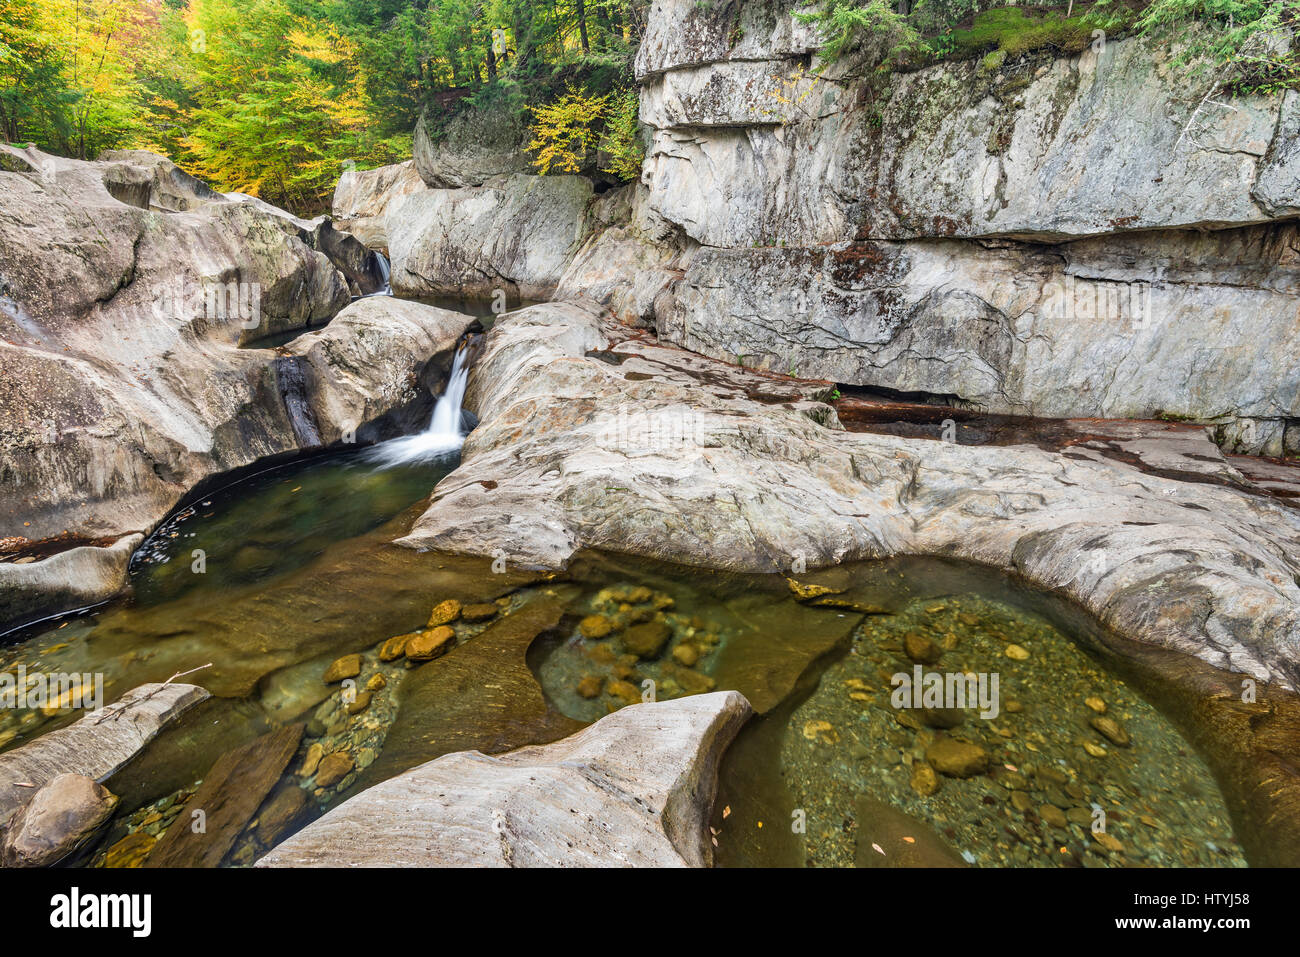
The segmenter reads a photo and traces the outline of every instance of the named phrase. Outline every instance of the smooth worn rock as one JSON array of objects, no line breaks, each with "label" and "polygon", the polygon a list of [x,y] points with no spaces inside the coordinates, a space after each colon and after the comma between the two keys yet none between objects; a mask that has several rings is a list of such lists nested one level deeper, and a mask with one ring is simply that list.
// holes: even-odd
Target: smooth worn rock
[{"label": "smooth worn rock", "polygon": [[378,655],[380,662],[391,662],[404,656],[407,644],[419,634],[413,633],[395,636],[385,641],[380,648]]},{"label": "smooth worn rock", "polygon": [[30,801],[7,825],[0,848],[0,867],[35,867],[55,864],[90,839],[111,815],[118,802],[118,798],[92,779],[77,773],[65,773],[55,777],[37,791]]},{"label": "smooth worn rock", "polygon": [[929,796],[935,793],[940,787],[940,780],[933,767],[924,761],[918,761],[913,764],[909,784],[913,791],[923,796]]},{"label": "smooth worn rock", "polygon": [[420,430],[427,425],[429,396],[441,393],[457,343],[474,320],[469,316],[420,303],[373,295],[349,304],[323,329],[301,335],[285,346],[285,353],[303,362],[308,388],[307,400],[323,443],[375,441]]},{"label": "smooth worn rock", "polygon": [[[0,532],[38,539],[66,534],[96,539],[152,528],[200,480],[273,456],[351,435],[365,441],[421,426],[445,365],[435,360],[472,320],[429,307],[369,299],[347,310],[351,278],[367,268],[365,247],[319,220],[307,222],[248,197],[221,196],[155,154],[122,151],[95,163],[0,146],[0,253],[6,306],[0,310],[0,401],[10,424],[0,435],[0,513],[17,524]],[[0,568],[0,627],[108,597],[125,583],[119,554],[75,551],[68,558]],[[341,310],[349,314],[337,333],[326,329],[282,355],[247,346],[266,336],[329,323]],[[308,406],[315,424],[305,431],[293,407]]]},{"label": "smooth worn rock", "polygon": [[175,168],[163,158],[140,152],[111,162],[84,162],[0,145],[0,151],[26,172],[0,171],[0,261],[4,261],[8,308],[0,311],[0,345],[7,374],[0,385],[0,401],[13,424],[0,440],[0,465],[8,477],[0,494],[0,511],[32,523],[23,533],[38,538],[69,531],[94,537],[152,527],[198,479],[298,447],[266,354],[238,347],[260,336],[328,321],[348,302],[347,280],[324,254],[308,247],[282,212],[221,196],[191,179],[186,209],[163,214],[118,200],[105,180],[113,170],[135,169],[149,180]]},{"label": "smooth worn rock", "polygon": [[494,603],[473,603],[465,605],[462,609],[461,616],[464,621],[471,623],[479,623],[495,618],[499,610]]},{"label": "smooth worn rock", "polygon": [[[829,386],[743,370],[639,339],[624,328],[603,324],[598,310],[585,304],[546,304],[511,313],[493,325],[466,398],[481,420],[465,444],[460,466],[438,484],[430,507],[398,544],[494,556],[522,566],[560,568],[581,548],[606,548],[717,568],[758,572],[785,570],[796,555],[812,567],[901,554],[937,554],[991,565],[1071,598],[1122,635],[1294,688],[1300,681],[1300,512],[1252,487],[1241,473],[1228,484],[1221,455],[1202,430],[1179,442],[1177,471],[1167,461],[1147,469],[1140,454],[1118,456],[1079,440],[1057,450],[1028,445],[984,446],[840,430],[834,409],[816,400]],[[588,355],[603,349],[625,356],[617,366]],[[1186,434],[1157,424],[1136,435]]]},{"label": "smooth worn rock", "polygon": [[322,677],[322,681],[327,684],[338,682],[350,678],[354,678],[360,674],[362,663],[361,654],[350,654],[341,657],[332,662],[327,668]]},{"label": "smooth worn rock", "polygon": [[371,249],[387,250],[388,238],[385,221],[389,206],[414,192],[422,191],[426,186],[411,161],[367,170],[348,170],[342,174],[333,194],[331,211],[335,223],[339,229],[350,233]]},{"label": "smooth worn rock", "polygon": [[526,748],[492,758],[477,752],[450,754],[361,792],[298,833],[260,860],[257,866],[707,866],[713,857],[707,830],[720,756],[751,712],[744,698],[734,691],[628,707],[553,745]]},{"label": "smooth worn rock", "polygon": [[[162,835],[144,863],[146,867],[217,867],[283,774],[296,751],[303,735],[304,725],[298,722],[268,733],[223,754],[205,774],[199,787],[182,812]],[[202,811],[203,828],[193,827],[195,811]]]},{"label": "smooth worn rock", "polygon": [[597,640],[607,637],[614,629],[614,623],[602,615],[590,615],[583,618],[579,624],[579,630],[583,637],[588,639]]},{"label": "smooth worn rock", "polygon": [[854,819],[857,836],[855,864],[860,868],[923,867],[967,867],[960,855],[927,824],[899,810],[888,803],[865,796],[859,797],[855,805]]},{"label": "smooth worn rock", "polygon": [[438,756],[465,749],[496,753],[525,745],[553,741],[582,726],[552,709],[527,660],[528,649],[539,636],[556,628],[564,614],[564,606],[552,600],[533,600],[493,622],[472,640],[456,645],[435,661],[424,663],[406,675],[397,691],[398,711],[376,763],[366,770],[367,780],[382,780]]},{"label": "smooth worn rock", "polygon": [[908,633],[904,638],[904,652],[911,661],[923,664],[935,664],[942,655],[942,651],[937,644],[925,636],[915,633]]},{"label": "smooth worn rock", "polygon": [[124,536],[109,546],[81,546],[57,553],[38,561],[0,564],[0,626],[36,619],[72,608],[89,606],[109,599],[120,591],[126,579],[129,557],[143,540],[143,535],[137,533]]},{"label": "smooth worn rock", "polygon": [[964,778],[984,773],[988,769],[989,757],[985,749],[979,746],[941,735],[926,749],[926,760],[940,773],[954,777]]},{"label": "smooth worn rock", "polygon": [[320,763],[314,784],[318,787],[330,788],[339,782],[353,770],[355,763],[353,757],[346,752],[340,751],[325,756]]},{"label": "smooth worn rock", "polygon": [[101,783],[129,761],[151,741],[163,726],[210,696],[205,689],[191,684],[142,684],[111,704],[90,713],[71,725],[49,732],[24,745],[0,754],[0,823],[9,820],[15,812],[28,803],[38,790],[61,774],[75,773]]},{"label": "smooth worn rock", "polygon": [[269,797],[258,811],[256,834],[259,841],[266,846],[274,846],[284,835],[304,818],[311,805],[311,801],[304,789],[293,784],[287,784],[282,786]]},{"label": "smooth worn rock", "polygon": [[672,629],[664,621],[650,621],[627,629],[623,634],[621,640],[625,649],[643,659],[657,658],[662,652],[663,648],[672,636]]},{"label": "smooth worn rock", "polygon": [[555,292],[569,259],[584,237],[587,206],[593,195],[591,181],[575,176],[535,176],[516,174],[467,189],[432,189],[410,195],[391,207],[386,220],[392,261],[392,285],[396,294],[409,297],[449,295],[490,299],[498,289],[509,297],[548,298]]},{"label": "smooth worn rock", "polygon": [[444,655],[454,643],[456,633],[449,626],[443,625],[419,632],[408,641],[405,647],[406,658],[412,661],[427,661]]},{"label": "smooth worn rock", "polygon": [[1131,747],[1131,739],[1127,732],[1120,723],[1113,718],[1101,715],[1096,715],[1089,720],[1089,724],[1096,730],[1114,744],[1121,747]]}]

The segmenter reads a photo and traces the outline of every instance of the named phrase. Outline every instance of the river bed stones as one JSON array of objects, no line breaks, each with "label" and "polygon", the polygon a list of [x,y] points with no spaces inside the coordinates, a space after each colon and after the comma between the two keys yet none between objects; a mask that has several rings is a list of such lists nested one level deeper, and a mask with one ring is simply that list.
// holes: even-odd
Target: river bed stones
[{"label": "river bed stones", "polygon": [[447,599],[437,604],[433,609],[426,625],[427,629],[448,625],[460,617],[462,610],[461,603],[455,599]]},{"label": "river bed stones", "polygon": [[621,639],[624,647],[631,653],[642,659],[650,659],[659,657],[665,645],[672,636],[672,630],[664,621],[650,621],[627,629]]},{"label": "river bed stones", "polygon": [[953,777],[964,778],[983,773],[988,770],[989,756],[982,746],[939,735],[925,751],[926,759],[940,773]]},{"label": "river bed stones", "polygon": [[475,603],[464,605],[461,611],[461,619],[469,623],[479,623],[488,621],[495,617],[499,610],[495,603]]},{"label": "river bed stones", "polygon": [[1119,722],[1110,717],[1098,715],[1090,719],[1089,724],[1107,739],[1119,747],[1130,747],[1132,742],[1128,734]]},{"label": "river bed stones", "polygon": [[407,643],[419,633],[408,633],[387,639],[382,645],[378,653],[378,657],[381,662],[390,662],[404,657]]},{"label": "river bed stones", "polygon": [[341,657],[332,662],[327,668],[322,678],[323,682],[327,684],[339,682],[349,678],[354,678],[360,673],[361,665],[361,656],[357,654],[350,654]]},{"label": "river bed stones", "polygon": [[939,661],[942,651],[939,645],[929,638],[916,633],[908,633],[904,638],[903,646],[905,654],[911,661],[922,664],[931,665]]},{"label": "river bed stones", "polygon": [[919,795],[926,796],[934,794],[940,788],[940,780],[934,767],[925,761],[914,761],[909,782],[910,787]]},{"label": "river bed stones", "polygon": [[341,781],[351,772],[355,765],[354,759],[347,752],[334,752],[323,757],[318,766],[315,783],[317,787],[330,788]]},{"label": "river bed stones", "polygon": [[613,622],[601,615],[593,614],[583,618],[579,625],[579,630],[583,637],[588,639],[597,640],[607,637],[613,632],[615,626]]},{"label": "river bed stones", "polygon": [[448,651],[455,639],[455,631],[445,624],[418,633],[407,642],[404,649],[407,659],[413,662],[428,661],[440,657]]},{"label": "river bed stones", "polygon": [[[808,864],[847,866],[863,851],[854,809],[863,794],[882,801],[926,824],[967,861],[982,866],[1240,866],[1244,861],[1212,774],[1170,722],[1050,624],[1030,613],[978,595],[958,594],[937,601],[913,600],[893,616],[862,619],[848,653],[825,669],[813,693],[795,709],[778,747],[791,807],[806,809],[808,821],[802,847]],[[907,633],[918,632],[938,643],[951,631],[958,639],[949,668],[958,673],[1000,672],[999,699],[1023,704],[985,719],[969,706],[958,729],[933,729],[920,719],[921,709],[893,707],[889,676],[915,667],[903,648]],[[1116,721],[1130,737],[1130,745],[1094,759],[1082,747],[1104,739],[1089,721],[1100,716]],[[807,739],[802,732],[811,720],[826,722],[839,731],[840,743]],[[1033,657],[1007,669],[1004,648],[1011,641],[1034,649]],[[1107,702],[1104,716],[1082,702],[1094,697]],[[1106,841],[1093,836],[1094,821],[1100,821]],[[747,825],[733,815],[724,831]],[[1160,829],[1143,824],[1142,817],[1162,823]],[[941,784],[931,791],[929,773]]]}]

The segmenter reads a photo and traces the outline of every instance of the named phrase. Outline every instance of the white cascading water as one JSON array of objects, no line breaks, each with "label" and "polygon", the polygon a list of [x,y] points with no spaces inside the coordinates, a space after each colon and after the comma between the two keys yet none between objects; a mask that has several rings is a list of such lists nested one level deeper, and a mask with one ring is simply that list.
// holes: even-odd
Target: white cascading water
[{"label": "white cascading water", "polygon": [[465,360],[470,350],[463,347],[456,352],[445,392],[437,399],[429,425],[423,432],[379,443],[366,454],[380,469],[417,462],[438,457],[459,449],[465,439],[461,429],[462,403],[467,383],[469,368]]},{"label": "white cascading water", "polygon": [[381,288],[370,295],[377,296],[392,296],[390,276],[390,266],[385,256],[377,251],[371,252],[375,258],[375,263],[379,271],[381,280]]}]

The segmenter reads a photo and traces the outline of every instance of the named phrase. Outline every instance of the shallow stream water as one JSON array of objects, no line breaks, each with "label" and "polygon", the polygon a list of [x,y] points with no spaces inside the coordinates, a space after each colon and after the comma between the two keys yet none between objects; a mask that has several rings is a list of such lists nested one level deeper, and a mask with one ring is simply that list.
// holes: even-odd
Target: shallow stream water
[{"label": "shallow stream water", "polygon": [[[275,792],[298,787],[306,808],[280,833],[254,818],[233,841],[224,863],[244,865],[308,820],[358,790],[439,755],[471,747],[490,752],[556,739],[622,706],[721,689],[741,690],[761,715],[745,728],[724,762],[713,824],[719,864],[873,865],[938,861],[984,865],[1232,865],[1244,862],[1211,770],[1171,723],[1087,646],[1068,618],[1045,616],[1037,594],[987,570],[921,558],[843,566],[792,582],[783,577],[721,574],[604,554],[582,554],[562,576],[493,568],[491,561],[411,551],[391,544],[425,507],[431,489],[456,463],[455,454],[384,469],[362,449],[265,470],[193,501],[159,526],[132,561],[130,597],[29,631],[0,654],[1,668],[105,674],[107,702],[140,684],[189,671],[214,697],[183,716],[107,783],[123,802],[106,838],[83,854],[81,863],[136,865],[180,813],[218,757],[280,726],[303,721],[306,731]],[[892,677],[915,668],[914,653],[927,659],[923,672],[999,674],[997,714],[891,705]],[[452,603],[450,651],[429,661],[384,654],[390,638],[429,634],[444,602]],[[81,715],[47,707],[0,717],[0,743],[11,748]],[[939,770],[931,749],[940,739],[977,749],[984,755],[966,777]],[[353,699],[324,677],[332,661],[358,655]],[[1115,722],[1127,744],[1118,745],[1094,725],[1099,716]],[[347,769],[325,778],[328,755]]]}]

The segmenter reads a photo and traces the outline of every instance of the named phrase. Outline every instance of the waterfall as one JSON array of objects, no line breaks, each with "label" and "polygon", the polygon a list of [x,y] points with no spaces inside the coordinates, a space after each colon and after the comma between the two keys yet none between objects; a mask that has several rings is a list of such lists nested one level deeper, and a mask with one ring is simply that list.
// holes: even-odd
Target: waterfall
[{"label": "waterfall", "polygon": [[458,450],[463,443],[464,435],[461,428],[463,416],[461,407],[467,384],[471,350],[462,344],[455,355],[445,391],[437,400],[429,424],[422,433],[390,440],[380,443],[367,452],[367,458],[381,468],[385,468],[432,459]]},{"label": "waterfall", "polygon": [[377,251],[371,251],[374,258],[374,265],[379,274],[380,288],[370,295],[375,296],[392,296],[390,276],[390,266],[385,256]]}]

